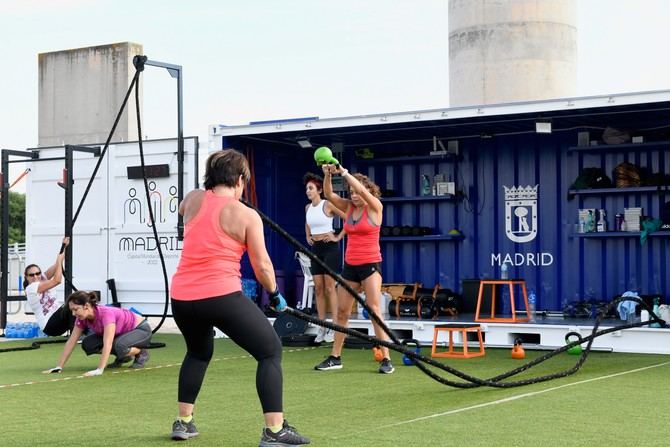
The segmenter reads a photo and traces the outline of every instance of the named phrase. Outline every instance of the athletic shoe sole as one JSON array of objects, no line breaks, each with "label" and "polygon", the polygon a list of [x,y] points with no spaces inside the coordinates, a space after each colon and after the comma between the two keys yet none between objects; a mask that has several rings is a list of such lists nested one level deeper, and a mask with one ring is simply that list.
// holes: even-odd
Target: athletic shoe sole
[{"label": "athletic shoe sole", "polygon": [[186,440],[195,437],[199,435],[199,432],[194,433],[174,432],[173,432],[170,439],[179,441]]},{"label": "athletic shoe sole", "polygon": [[316,370],[321,371],[337,370],[342,369],[342,365],[341,364],[339,365],[335,365],[327,367],[323,367],[319,368],[320,367],[315,368]]},{"label": "athletic shoe sole", "polygon": [[273,442],[269,443],[267,442],[261,441],[259,445],[259,447],[298,447],[303,446],[308,444],[293,444],[281,443]]},{"label": "athletic shoe sole", "polygon": [[198,433],[192,434],[186,434],[181,433],[177,434],[173,434],[171,437],[172,440],[179,441],[183,441],[198,436]]}]

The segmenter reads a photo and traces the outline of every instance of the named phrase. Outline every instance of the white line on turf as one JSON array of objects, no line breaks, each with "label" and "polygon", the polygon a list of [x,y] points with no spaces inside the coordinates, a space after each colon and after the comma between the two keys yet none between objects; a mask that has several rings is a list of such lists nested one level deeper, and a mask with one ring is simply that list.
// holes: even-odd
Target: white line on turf
[{"label": "white line on turf", "polygon": [[[74,379],[80,379],[89,378],[82,375],[74,375],[76,376],[71,376],[47,379],[42,381],[30,381],[22,383],[4,384],[0,384],[0,389],[17,387],[22,386],[56,382],[62,382]],[[165,365],[160,365],[150,366],[139,369],[126,368],[121,370],[107,372],[113,374],[118,374],[136,372],[164,368],[181,366],[181,362],[179,363],[173,363]],[[224,361],[231,360],[253,358],[249,355],[242,355],[238,356],[212,359],[212,362]],[[305,351],[319,348],[317,347],[307,347],[303,348],[283,350],[288,353]]]},{"label": "white line on turf", "polygon": [[448,411],[397,422],[351,433],[335,438],[338,439],[355,435],[362,433],[404,425],[426,420],[460,413],[500,404],[559,390],[565,388],[584,384],[592,382],[643,371],[649,369],[670,365],[670,361],[648,366],[598,377],[561,385],[554,387],[522,394],[466,407],[458,408]]}]

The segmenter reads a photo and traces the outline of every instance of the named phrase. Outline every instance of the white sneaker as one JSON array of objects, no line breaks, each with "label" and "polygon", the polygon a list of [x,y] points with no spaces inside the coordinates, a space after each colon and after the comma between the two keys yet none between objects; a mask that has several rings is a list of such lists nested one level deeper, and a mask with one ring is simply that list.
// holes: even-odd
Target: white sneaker
[{"label": "white sneaker", "polygon": [[320,326],[318,329],[316,338],[315,338],[314,342],[317,343],[321,343],[324,341],[326,334],[326,328]]},{"label": "white sneaker", "polygon": [[327,329],[324,336],[324,341],[327,343],[332,343],[334,340],[334,331],[330,329]]}]

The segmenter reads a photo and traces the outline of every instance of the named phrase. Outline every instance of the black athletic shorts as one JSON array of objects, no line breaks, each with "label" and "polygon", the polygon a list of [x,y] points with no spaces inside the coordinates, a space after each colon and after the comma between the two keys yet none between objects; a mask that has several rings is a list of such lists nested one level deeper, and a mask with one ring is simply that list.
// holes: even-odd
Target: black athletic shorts
[{"label": "black athletic shorts", "polygon": [[[323,241],[315,241],[312,247],[313,254],[322,261],[332,270],[339,273],[341,266],[341,258],[339,245],[337,242]],[[312,261],[310,269],[312,275],[322,275],[327,273],[320,265]]]},{"label": "black athletic shorts", "polygon": [[377,271],[381,276],[381,262],[371,263],[353,266],[348,264],[345,261],[341,276],[346,280],[360,283]]}]

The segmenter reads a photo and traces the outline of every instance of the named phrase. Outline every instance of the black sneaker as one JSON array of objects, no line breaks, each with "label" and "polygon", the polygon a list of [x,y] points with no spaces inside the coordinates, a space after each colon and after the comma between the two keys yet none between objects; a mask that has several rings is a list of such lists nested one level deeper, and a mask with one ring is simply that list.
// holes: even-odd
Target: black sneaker
[{"label": "black sneaker", "polygon": [[381,362],[379,368],[379,373],[386,374],[390,374],[394,372],[394,368],[389,358],[383,358]]},{"label": "black sneaker", "polygon": [[122,358],[116,357],[116,359],[105,368],[111,369],[120,368],[125,363],[130,362],[132,358],[128,356]]},{"label": "black sneaker", "polygon": [[274,433],[268,428],[264,428],[262,434],[259,447],[270,447],[274,446],[283,447],[300,446],[310,444],[310,439],[299,434],[296,429],[288,424],[286,420],[284,420],[282,428],[279,432]]},{"label": "black sneaker", "polygon": [[320,363],[315,366],[315,370],[323,371],[341,369],[342,367],[342,363],[341,358],[330,355],[330,356]]},{"label": "black sneaker", "polygon": [[171,439],[176,440],[186,440],[194,437],[200,435],[196,428],[193,420],[187,423],[182,421],[181,419],[176,419],[173,424],[172,429]]},{"label": "black sneaker", "polygon": [[130,367],[134,369],[139,369],[144,367],[150,356],[149,351],[146,349],[141,349],[139,354],[136,355],[133,363]]}]

